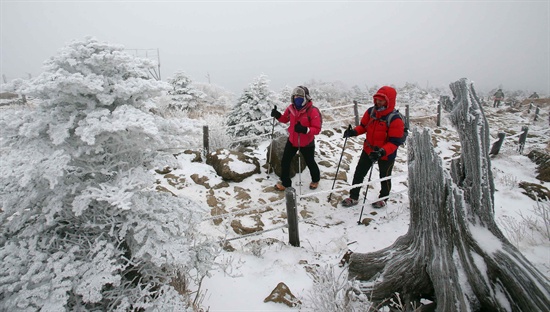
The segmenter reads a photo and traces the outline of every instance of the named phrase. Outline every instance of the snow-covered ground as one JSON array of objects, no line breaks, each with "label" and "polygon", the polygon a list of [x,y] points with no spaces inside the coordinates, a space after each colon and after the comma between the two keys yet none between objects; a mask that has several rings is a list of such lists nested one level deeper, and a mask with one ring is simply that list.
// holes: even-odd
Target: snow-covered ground
[{"label": "snow-covered ground", "polygon": [[[159,175],[159,183],[177,195],[190,197],[203,205],[206,217],[210,216],[211,205],[215,204],[226,213],[241,209],[256,208],[260,210],[241,215],[227,215],[220,224],[213,219],[203,221],[200,228],[203,234],[218,240],[227,239],[233,250],[222,251],[216,261],[220,266],[202,283],[202,306],[210,311],[289,311],[299,309],[264,301],[279,282],[284,282],[302,303],[302,310],[310,311],[313,281],[308,272],[313,267],[324,267],[344,279],[346,268],[337,266],[347,249],[357,252],[371,252],[388,246],[408,231],[409,217],[407,186],[407,146],[400,147],[393,173],[396,177],[392,181],[394,196],[385,209],[372,209],[368,203],[375,200],[379,191],[379,183],[375,183],[368,192],[362,218],[373,218],[368,226],[358,224],[363,203],[351,208],[345,208],[336,203],[348,194],[337,189],[349,186],[361,150],[362,138],[348,139],[340,169],[347,174],[347,181],[337,180],[331,203],[327,199],[331,191],[344,140],[341,133],[347,124],[325,123],[324,129],[339,128],[332,133],[324,132],[317,137],[316,159],[320,165],[322,179],[319,188],[314,191],[308,189],[310,178],[307,168],[301,175],[302,187],[298,186],[299,176],[293,178],[298,197],[300,247],[291,247],[287,228],[282,227],[286,224],[286,204],[283,192],[277,192],[273,186],[278,180],[275,174],[267,174],[264,166],[261,172],[240,182],[230,182],[224,187],[213,187],[223,182],[212,167],[204,163],[191,162],[193,155],[180,154],[179,161],[181,166],[171,172],[172,184]],[[518,228],[525,228],[524,220],[534,215],[535,201],[523,194],[517,183],[523,181],[541,183],[536,178],[536,165],[525,155],[533,148],[545,149],[548,142],[548,109],[544,110],[542,116],[536,123],[524,107],[517,113],[504,108],[485,107],[493,143],[499,131],[519,132],[523,125],[528,125],[534,138],[529,137],[522,156],[517,151],[517,137],[507,140],[499,153],[491,161],[495,182],[495,218],[506,235],[543,274],[550,276],[550,242],[536,232],[518,233]],[[433,98],[428,97],[411,106],[411,125],[419,127],[430,127],[437,142],[436,150],[444,160],[459,155],[457,134],[444,115],[441,127],[436,127],[435,119],[415,118],[436,113]],[[261,234],[243,237],[235,232],[231,225],[239,222],[244,227],[253,228],[259,226],[264,230]],[[264,141],[253,154],[264,165],[269,141]],[[194,175],[207,178],[208,187],[194,182],[190,177]],[[371,179],[376,180],[378,174],[376,166]]]}]

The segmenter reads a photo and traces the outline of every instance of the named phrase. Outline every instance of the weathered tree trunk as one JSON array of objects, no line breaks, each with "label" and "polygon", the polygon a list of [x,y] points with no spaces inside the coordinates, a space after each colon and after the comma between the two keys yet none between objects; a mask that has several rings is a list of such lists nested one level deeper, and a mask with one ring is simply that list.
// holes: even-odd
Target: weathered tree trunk
[{"label": "weathered tree trunk", "polygon": [[479,101],[471,85],[464,78],[450,85],[454,95],[450,119],[458,130],[462,148],[462,157],[452,163],[450,172],[444,169],[441,158],[434,151],[429,130],[414,130],[409,145],[409,175],[410,227],[407,233],[396,240],[393,245],[373,253],[353,253],[350,258],[349,277],[363,281],[364,291],[378,305],[398,292],[403,302],[415,302],[424,297],[434,301],[439,311],[547,311],[550,306],[550,288],[548,279],[533,266],[504,236],[494,221],[493,197],[494,185],[490,166],[488,125]]}]

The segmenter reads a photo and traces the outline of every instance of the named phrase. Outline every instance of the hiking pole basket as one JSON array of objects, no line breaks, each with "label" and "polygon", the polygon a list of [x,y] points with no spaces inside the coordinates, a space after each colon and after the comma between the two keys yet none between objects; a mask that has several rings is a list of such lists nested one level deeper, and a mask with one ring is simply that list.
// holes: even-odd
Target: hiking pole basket
[{"label": "hiking pole basket", "polygon": [[[343,156],[343,155],[348,137],[345,137],[340,159],[339,160],[335,176],[333,181],[333,185],[332,186],[331,191],[334,189],[335,183],[338,175],[339,169]],[[332,192],[331,192],[328,197],[328,202],[332,201],[331,200]],[[351,130],[352,129],[351,125],[349,125],[347,130]]]},{"label": "hiking pole basket", "polygon": [[[364,209],[365,204],[368,192],[370,186],[371,185],[367,184],[366,189],[362,206],[358,222],[357,221],[358,226],[362,224],[361,220]],[[368,182],[370,182],[375,162],[373,162],[371,166],[371,167],[369,175]]]}]

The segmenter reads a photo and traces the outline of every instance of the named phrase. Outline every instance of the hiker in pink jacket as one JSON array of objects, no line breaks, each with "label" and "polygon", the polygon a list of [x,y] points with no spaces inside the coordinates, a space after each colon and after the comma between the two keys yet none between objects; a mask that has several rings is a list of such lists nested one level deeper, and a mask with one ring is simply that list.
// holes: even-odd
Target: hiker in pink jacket
[{"label": "hiker in pink jacket", "polygon": [[281,162],[281,182],[276,184],[277,190],[282,191],[291,186],[290,169],[292,159],[299,150],[304,158],[311,175],[310,189],[317,189],[320,179],[320,170],[314,158],[315,150],[315,135],[320,133],[322,125],[322,119],[321,114],[317,107],[313,106],[312,100],[309,94],[309,90],[303,86],[298,86],[293,91],[291,97],[292,104],[289,105],[282,114],[274,108],[270,115],[282,123],[289,123],[288,131],[289,137],[284,149],[283,156]]}]

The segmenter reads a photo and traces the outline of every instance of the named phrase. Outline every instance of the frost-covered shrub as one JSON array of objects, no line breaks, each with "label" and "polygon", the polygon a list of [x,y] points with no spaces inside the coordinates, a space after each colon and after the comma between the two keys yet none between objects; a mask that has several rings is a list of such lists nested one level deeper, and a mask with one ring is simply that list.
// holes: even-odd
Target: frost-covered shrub
[{"label": "frost-covered shrub", "polygon": [[214,252],[209,242],[200,242],[194,235],[199,218],[199,205],[186,198],[178,198],[151,190],[154,183],[151,170],[157,166],[176,165],[173,156],[156,152],[166,146],[164,132],[172,127],[149,112],[154,106],[153,99],[168,87],[164,83],[147,78],[148,69],[155,65],[150,61],[126,54],[122,47],[99,42],[93,38],[87,38],[82,42],[73,42],[46,62],[46,71],[34,79],[20,86],[19,92],[38,99],[39,106],[34,111],[4,110],[0,117],[2,153],[0,163],[0,200],[2,204],[0,218],[0,311],[70,311],[93,310],[99,311],[156,310],[184,311],[190,307],[188,294],[177,292],[171,285],[173,277],[180,276],[191,279],[191,274],[206,275]]},{"label": "frost-covered shrub", "polygon": [[376,310],[364,294],[360,291],[358,282],[354,280],[349,280],[346,269],[337,274],[333,266],[323,265],[325,266],[312,266],[306,269],[314,284],[307,294],[307,298],[303,300],[303,307],[309,311],[329,312],[338,311],[345,311],[364,312]]},{"label": "frost-covered shrub", "polygon": [[167,81],[171,84],[171,88],[168,92],[171,98],[171,101],[168,107],[169,109],[179,111],[191,111],[195,109],[201,105],[205,103],[206,94],[192,86],[192,80],[183,72],[178,72],[174,74],[174,76]]},{"label": "frost-covered shrub", "polygon": [[223,109],[229,110],[233,106],[234,102],[233,103],[234,94],[230,91],[229,91],[222,87],[214,84],[207,83],[203,83],[195,82],[194,85],[197,89],[203,92],[206,96],[205,101],[211,105],[217,106]]},{"label": "frost-covered shrub", "polygon": [[[238,99],[236,104],[228,115],[226,121],[226,129],[228,134],[234,137],[239,138],[262,135],[270,132],[272,127],[271,120],[262,122],[254,122],[264,119],[269,119],[271,111],[275,105],[282,106],[278,101],[274,92],[270,90],[268,85],[269,81],[265,75],[261,75],[254,80]],[[241,142],[245,145],[245,142]]]},{"label": "frost-covered shrub", "polygon": [[230,143],[232,138],[228,135],[225,127],[221,127],[218,125],[223,125],[224,117],[219,115],[212,114],[208,114],[204,116],[204,123],[208,126],[209,136],[209,150],[214,151],[221,148],[230,148]]}]

